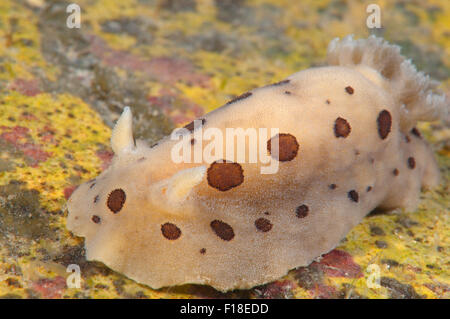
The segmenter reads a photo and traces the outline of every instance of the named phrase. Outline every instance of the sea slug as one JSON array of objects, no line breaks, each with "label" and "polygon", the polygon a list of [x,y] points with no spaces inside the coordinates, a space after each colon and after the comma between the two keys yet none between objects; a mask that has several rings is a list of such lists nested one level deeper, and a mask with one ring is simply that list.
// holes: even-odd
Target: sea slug
[{"label": "sea slug", "polygon": [[[69,199],[67,227],[77,235],[85,237],[87,260],[97,260],[139,282],[157,288],[187,283],[208,284],[221,291],[248,288],[278,279],[291,269],[307,265],[319,256],[332,250],[363,217],[375,208],[415,210],[421,189],[439,184],[439,170],[429,146],[416,127],[417,121],[449,120],[449,104],[444,95],[439,95],[436,83],[420,72],[400,54],[400,48],[374,36],[356,41],[351,37],[333,40],[328,47],[328,66],[312,68],[293,74],[283,81],[247,92],[185,127],[180,136],[187,137],[194,154],[196,146],[202,152],[208,147],[198,134],[212,128],[226,136],[226,128],[266,129],[267,138],[258,135],[257,144],[262,146],[263,153],[276,162],[276,172],[261,173],[266,164],[260,162],[239,161],[216,150],[211,157],[195,161],[173,161],[173,151],[181,141],[167,137],[151,147],[133,138],[131,109],[126,108],[113,130],[111,144],[115,155],[111,166],[96,178],[79,186]],[[247,151],[252,142],[232,147],[236,151]],[[277,134],[272,134],[273,127],[279,130]]]}]

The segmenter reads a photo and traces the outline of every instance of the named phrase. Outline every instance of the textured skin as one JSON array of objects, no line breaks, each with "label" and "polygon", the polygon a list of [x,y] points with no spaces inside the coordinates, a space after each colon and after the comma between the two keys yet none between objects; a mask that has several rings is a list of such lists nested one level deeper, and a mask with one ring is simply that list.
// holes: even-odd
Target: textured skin
[{"label": "textured skin", "polygon": [[[398,107],[388,91],[373,82],[356,70],[346,67],[322,67],[303,71],[290,76],[286,83],[255,89],[246,97],[224,106],[204,116],[203,129],[218,128],[225,134],[225,128],[279,128],[280,132],[295,136],[299,145],[298,154],[290,161],[280,162],[278,173],[263,175],[259,173],[260,164],[240,163],[245,177],[243,183],[225,191],[209,186],[206,175],[199,184],[195,185],[187,198],[179,201],[166,199],[164,189],[171,186],[171,176],[185,169],[197,166],[209,166],[211,162],[195,164],[174,164],[169,155],[176,142],[166,139],[151,149],[140,145],[136,149],[119,153],[111,167],[97,178],[93,187],[88,182],[76,190],[68,202],[69,215],[67,227],[78,235],[86,237],[87,258],[100,261],[131,278],[155,288],[186,283],[207,284],[224,291],[236,288],[248,288],[277,279],[293,268],[307,265],[315,258],[333,249],[352,227],[359,223],[365,215],[377,207],[415,209],[421,186],[435,186],[439,179],[439,171],[430,151],[422,140],[399,129]],[[124,206],[118,214],[112,214],[106,204],[107,195],[115,189],[123,189],[128,196]],[[224,240],[215,234],[209,224],[214,220],[223,221],[232,227],[235,236],[230,240]],[[175,240],[169,240],[161,233],[161,224],[174,223],[181,231],[181,236]],[[345,118],[352,131],[345,137],[336,136],[334,126],[337,118]],[[255,227],[255,220],[266,217],[274,227],[263,233]],[[308,216],[299,219],[295,213],[297,207],[305,203],[309,208]],[[377,118],[384,112],[390,118],[388,126],[380,127]],[[97,224],[91,221],[92,213],[101,217],[103,223]],[[410,156],[415,159],[414,168],[407,167]],[[122,128],[118,126],[112,136],[119,136]],[[96,195],[100,195],[99,203],[92,202]],[[337,186],[333,191],[329,188],[332,183]],[[237,158],[225,158],[235,163]],[[204,247],[207,253],[199,254]],[[184,183],[177,178],[174,183]]]}]

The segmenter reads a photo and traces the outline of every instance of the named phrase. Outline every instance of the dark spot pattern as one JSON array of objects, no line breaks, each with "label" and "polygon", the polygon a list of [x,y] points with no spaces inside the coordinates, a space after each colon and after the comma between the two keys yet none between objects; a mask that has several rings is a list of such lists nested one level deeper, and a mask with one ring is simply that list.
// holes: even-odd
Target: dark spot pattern
[{"label": "dark spot pattern", "polygon": [[124,191],[121,189],[114,189],[109,195],[107,201],[107,205],[110,210],[114,213],[118,213],[122,208],[124,204],[126,199],[126,195]]},{"label": "dark spot pattern", "polygon": [[268,219],[264,218],[257,218],[259,219],[255,220],[255,226],[258,230],[263,232],[267,232],[271,230],[273,226],[271,222]]},{"label": "dark spot pattern", "polygon": [[95,203],[97,203],[99,200],[99,195],[96,195],[93,201]]},{"label": "dark spot pattern", "polygon": [[396,176],[400,175],[399,174],[399,171],[396,167],[393,171],[393,175]]},{"label": "dark spot pattern", "polygon": [[99,224],[101,222],[101,218],[99,216],[95,215],[93,215],[91,219],[94,223]]},{"label": "dark spot pattern", "polygon": [[284,93],[288,95],[292,94],[291,93],[290,91],[285,91]]},{"label": "dark spot pattern", "polygon": [[380,138],[383,139],[387,138],[387,137],[391,130],[392,120],[391,114],[386,110],[382,110],[379,114],[377,119],[378,131]]},{"label": "dark spot pattern", "polygon": [[174,240],[178,239],[181,235],[181,231],[175,224],[171,223],[166,223],[162,225],[161,226],[161,231],[164,237],[169,240]]},{"label": "dark spot pattern", "polygon": [[207,249],[204,248],[200,249],[200,253],[203,254],[207,253],[206,252],[206,250]]},{"label": "dark spot pattern", "polygon": [[375,245],[379,248],[383,249],[388,247],[388,244],[384,241],[380,240],[376,240],[378,241],[375,241]]},{"label": "dark spot pattern", "polygon": [[384,236],[385,234],[384,230],[381,227],[373,225],[370,225],[370,232],[371,236]]},{"label": "dark spot pattern", "polygon": [[267,148],[269,153],[271,154],[272,147],[272,143],[279,143],[279,153],[278,160],[283,162],[286,161],[290,161],[294,159],[297,155],[299,149],[299,145],[296,139],[293,135],[285,133],[281,133],[271,138],[267,143]]},{"label": "dark spot pattern", "polygon": [[210,225],[212,229],[218,237],[225,241],[229,241],[233,239],[235,235],[232,227],[226,223],[220,220],[213,220],[210,224]]},{"label": "dark spot pattern", "polygon": [[400,266],[400,263],[395,260],[391,259],[381,259],[381,263],[384,264],[385,264],[389,267],[396,267]]},{"label": "dark spot pattern", "polygon": [[193,138],[190,140],[190,144],[193,145],[194,145],[196,141],[195,138]]},{"label": "dark spot pattern", "polygon": [[308,206],[303,204],[303,205],[298,206],[296,209],[296,216],[299,218],[304,218],[308,215],[309,211],[309,207]]},{"label": "dark spot pattern", "polygon": [[[196,128],[194,123],[196,122],[194,121],[197,121],[197,125],[198,127],[198,122],[199,120],[195,120],[184,126],[184,128],[188,129],[191,132],[193,132],[195,128]],[[206,119],[201,119],[201,126],[202,126],[206,123]]]},{"label": "dark spot pattern", "polygon": [[348,192],[348,195],[349,199],[355,202],[358,202],[359,200],[359,194],[354,190],[352,190]]},{"label": "dark spot pattern", "polygon": [[94,183],[93,183],[88,187],[91,189],[96,185],[95,181]]},{"label": "dark spot pattern", "polygon": [[247,98],[251,96],[253,94],[250,92],[246,92],[227,102],[226,105],[228,105],[236,102]]},{"label": "dark spot pattern", "polygon": [[330,184],[329,187],[332,191],[333,190],[337,188],[337,185],[335,184]]},{"label": "dark spot pattern", "polygon": [[414,157],[409,157],[407,161],[408,165],[408,166],[410,169],[414,169],[416,165],[416,163]]},{"label": "dark spot pattern", "polygon": [[354,89],[350,86],[347,86],[345,89],[348,94],[352,95],[354,93]]},{"label": "dark spot pattern", "polygon": [[351,131],[351,127],[349,123],[344,118],[338,117],[335,121],[334,127],[334,131],[335,135],[337,138],[341,137],[345,138],[349,135]]},{"label": "dark spot pattern", "polygon": [[389,294],[389,298],[394,299],[423,299],[426,297],[417,293],[412,285],[402,283],[397,280],[393,278],[382,276],[380,279],[380,285],[387,288]]},{"label": "dark spot pattern", "polygon": [[289,83],[291,81],[288,79],[287,79],[271,84],[271,86],[278,86]]},{"label": "dark spot pattern", "polygon": [[373,189],[372,186],[368,186],[366,189],[366,192],[369,192]]},{"label": "dark spot pattern", "polygon": [[422,136],[420,132],[417,128],[414,127],[411,131],[412,134],[419,138],[422,138]]},{"label": "dark spot pattern", "polygon": [[219,160],[211,164],[207,171],[207,179],[210,186],[215,188],[221,191],[226,191],[238,186],[243,183],[244,179],[243,170],[240,164],[228,161]]},{"label": "dark spot pattern", "polygon": [[410,143],[410,137],[406,135],[405,134],[405,139],[406,143]]},{"label": "dark spot pattern", "polygon": [[331,103],[329,99],[327,99],[326,102],[326,104],[330,104]]}]

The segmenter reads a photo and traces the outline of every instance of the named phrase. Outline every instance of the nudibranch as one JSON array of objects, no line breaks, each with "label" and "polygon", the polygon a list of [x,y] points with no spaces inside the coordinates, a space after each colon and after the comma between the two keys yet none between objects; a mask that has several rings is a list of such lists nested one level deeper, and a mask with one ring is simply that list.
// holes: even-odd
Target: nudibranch
[{"label": "nudibranch", "polygon": [[[266,129],[268,137],[257,139],[264,153],[277,163],[276,173],[261,173],[263,162],[240,161],[224,152],[217,152],[199,161],[173,161],[173,151],[181,141],[166,137],[152,147],[133,138],[131,109],[126,107],[112,132],[111,145],[115,155],[110,167],[93,180],[80,185],[69,199],[67,226],[74,234],[85,237],[87,259],[99,261],[134,280],[154,288],[192,283],[209,285],[221,291],[250,288],[278,279],[294,268],[307,265],[319,256],[332,250],[363,217],[376,208],[414,210],[418,204],[421,188],[431,188],[439,183],[439,170],[429,146],[415,126],[418,121],[449,120],[449,103],[445,96],[439,93],[436,82],[414,68],[412,63],[400,54],[400,48],[374,36],[356,41],[351,37],[333,40],[328,47],[327,66],[311,68],[294,74],[283,81],[247,92],[185,127],[179,135],[188,139],[190,147],[204,151],[207,146],[195,135],[210,128],[223,133],[229,128]],[[236,151],[248,152],[251,142],[235,146]],[[273,127],[279,130],[277,134],[272,134]]]}]

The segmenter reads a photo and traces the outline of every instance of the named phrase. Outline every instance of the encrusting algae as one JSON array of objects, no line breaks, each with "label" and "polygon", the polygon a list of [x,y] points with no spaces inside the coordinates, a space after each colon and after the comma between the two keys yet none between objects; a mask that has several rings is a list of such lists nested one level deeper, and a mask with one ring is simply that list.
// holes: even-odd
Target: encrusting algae
[{"label": "encrusting algae", "polygon": [[[418,69],[441,81],[441,87],[448,96],[450,68],[448,35],[450,7],[446,0],[423,2],[392,1],[379,3],[382,11],[382,29],[368,29],[365,24],[367,3],[363,1],[307,1],[298,6],[289,1],[205,1],[201,0],[187,1],[76,1],[82,9],[82,28],[70,29],[65,27],[69,2],[48,0],[30,1],[2,0],[0,6],[0,195],[0,298],[310,298],[448,298],[450,289],[448,260],[449,228],[450,129],[438,123],[420,122],[417,127],[422,139],[430,143],[443,177],[440,186],[421,193],[417,211],[373,212],[352,229],[336,248],[307,266],[295,269],[276,281],[250,289],[222,293],[203,285],[183,285],[155,290],[134,281],[100,263],[86,260],[83,238],[74,236],[66,227],[66,202],[77,185],[94,178],[108,167],[113,154],[110,145],[111,128],[125,105],[132,105],[134,136],[152,145],[174,127],[184,125],[240,94],[265,84],[282,80],[295,71],[323,64],[328,42],[332,39],[354,33],[360,38],[375,33],[402,47],[403,55],[413,60]],[[79,288],[69,287],[67,267],[74,264],[81,267],[81,284]],[[272,221],[265,213],[257,223],[262,230],[270,227],[262,218]],[[379,285],[369,286],[377,268],[380,276]],[[345,141],[354,135],[354,123],[342,116],[352,126],[349,137],[331,138]],[[344,122],[339,120],[339,134],[346,134]],[[331,183],[329,188],[342,191],[340,185]],[[205,257],[212,252],[205,249],[197,252]],[[275,231],[278,226],[272,222],[272,228],[265,235]],[[397,167],[400,178],[406,168]],[[298,140],[300,157],[303,141]],[[188,233],[178,225],[184,237]],[[304,214],[305,208],[299,208],[299,215]],[[252,228],[257,229],[255,218]]]}]

